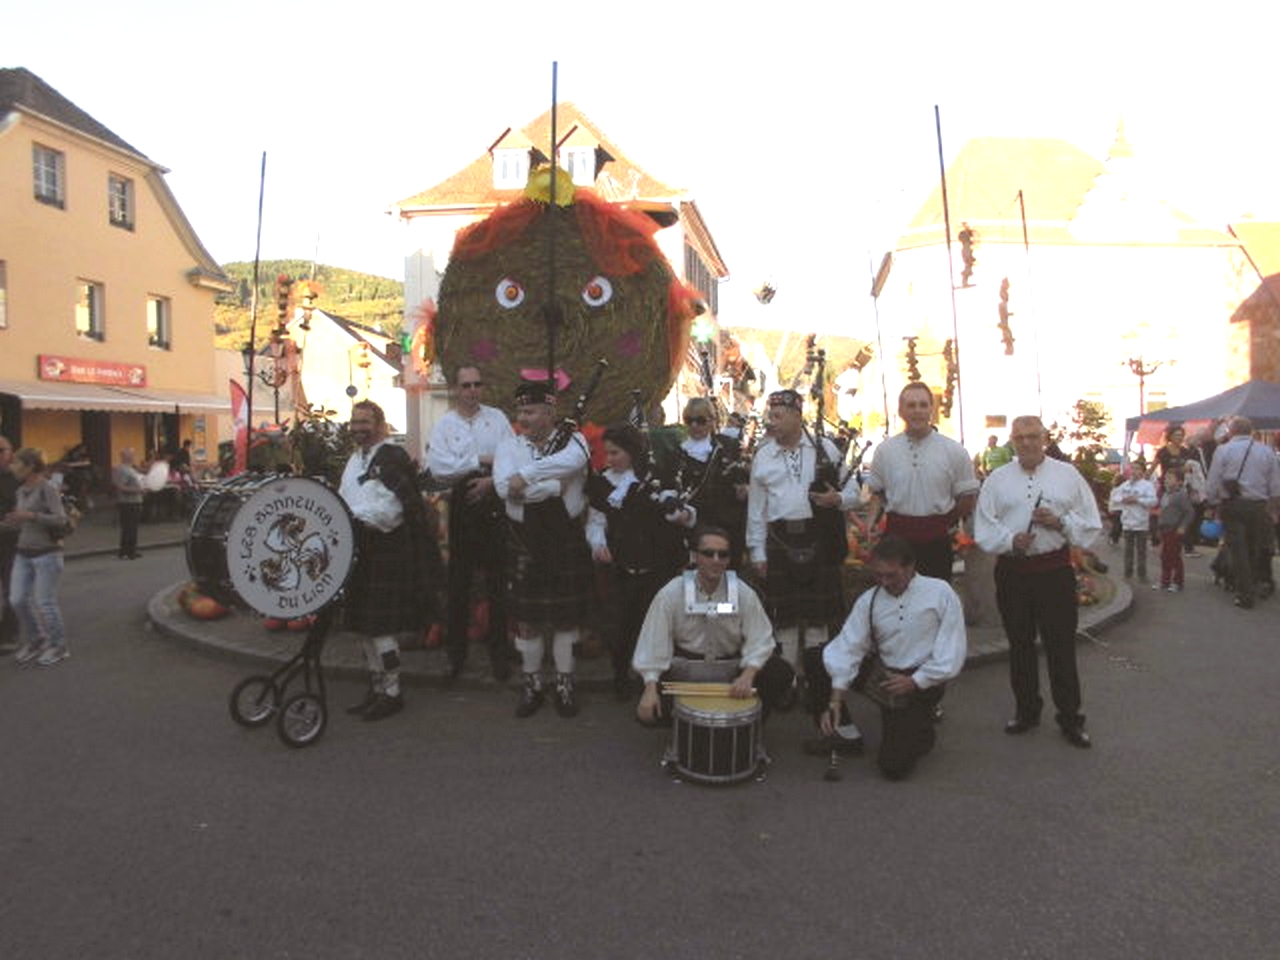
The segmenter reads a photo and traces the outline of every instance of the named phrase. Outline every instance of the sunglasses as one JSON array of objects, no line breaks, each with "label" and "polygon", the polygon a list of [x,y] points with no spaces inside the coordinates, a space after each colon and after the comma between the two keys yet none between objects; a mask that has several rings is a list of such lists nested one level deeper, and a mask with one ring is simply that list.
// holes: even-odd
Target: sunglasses
[{"label": "sunglasses", "polygon": [[480,389],[483,385],[483,381],[471,381],[467,382],[460,382],[458,385],[460,389],[473,388]]},{"label": "sunglasses", "polygon": [[708,418],[704,416],[692,416],[685,418],[684,422],[688,425],[696,425],[700,426],[708,424]]},{"label": "sunglasses", "polygon": [[705,548],[698,548],[697,553],[702,556],[709,559],[721,559],[726,560],[730,559],[731,552],[728,550],[721,550]]}]

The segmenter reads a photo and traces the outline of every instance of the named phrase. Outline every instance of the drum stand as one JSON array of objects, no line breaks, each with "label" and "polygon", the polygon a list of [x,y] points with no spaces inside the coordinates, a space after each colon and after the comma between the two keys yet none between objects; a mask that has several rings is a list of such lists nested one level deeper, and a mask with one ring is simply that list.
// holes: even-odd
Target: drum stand
[{"label": "drum stand", "polygon": [[[326,637],[332,623],[336,604],[331,603],[319,612],[309,627],[301,650],[269,675],[254,675],[243,680],[233,690],[229,699],[230,714],[235,722],[247,728],[255,729],[265,725],[275,716],[278,736],[288,747],[299,748],[311,745],[319,739],[327,724],[326,692],[320,659]],[[303,690],[285,698],[290,685],[301,677]]]}]

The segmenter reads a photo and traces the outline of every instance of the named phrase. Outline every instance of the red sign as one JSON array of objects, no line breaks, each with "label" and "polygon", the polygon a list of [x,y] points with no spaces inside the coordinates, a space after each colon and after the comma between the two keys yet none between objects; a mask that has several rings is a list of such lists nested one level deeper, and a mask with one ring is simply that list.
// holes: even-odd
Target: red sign
[{"label": "red sign", "polygon": [[43,380],[97,384],[134,388],[147,387],[146,365],[76,358],[54,355],[38,355],[38,377]]}]

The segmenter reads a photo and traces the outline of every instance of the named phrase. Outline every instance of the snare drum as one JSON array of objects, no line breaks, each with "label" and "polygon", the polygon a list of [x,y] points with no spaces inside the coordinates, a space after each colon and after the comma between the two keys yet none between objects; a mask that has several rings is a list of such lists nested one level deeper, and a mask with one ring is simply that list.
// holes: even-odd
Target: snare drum
[{"label": "snare drum", "polygon": [[187,544],[188,567],[198,588],[222,602],[246,605],[262,615],[291,619],[316,613],[336,598],[346,583],[355,565],[355,528],[349,510],[338,494],[316,479],[285,476],[240,475],[208,492],[194,514]]},{"label": "snare drum", "polygon": [[673,707],[673,735],[669,758],[676,771],[690,780],[713,784],[728,784],[751,778],[764,757],[761,739],[761,705],[757,697],[742,699],[729,697],[676,695]]}]

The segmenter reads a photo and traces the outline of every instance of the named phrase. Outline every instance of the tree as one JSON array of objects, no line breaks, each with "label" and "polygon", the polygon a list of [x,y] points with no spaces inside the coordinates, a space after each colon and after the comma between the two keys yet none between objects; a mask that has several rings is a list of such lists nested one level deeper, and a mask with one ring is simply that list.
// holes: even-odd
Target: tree
[{"label": "tree", "polygon": [[1079,399],[1072,408],[1071,426],[1066,435],[1075,445],[1072,461],[1091,487],[1102,510],[1106,511],[1109,494],[1116,477],[1105,465],[1111,416],[1101,402]]}]

